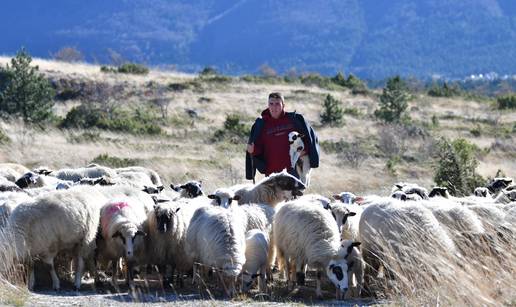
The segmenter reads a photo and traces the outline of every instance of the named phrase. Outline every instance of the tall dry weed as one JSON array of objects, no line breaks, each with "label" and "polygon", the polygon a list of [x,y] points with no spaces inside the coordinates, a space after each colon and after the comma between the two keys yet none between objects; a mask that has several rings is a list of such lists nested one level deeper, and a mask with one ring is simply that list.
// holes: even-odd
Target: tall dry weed
[{"label": "tall dry weed", "polygon": [[[500,232],[487,234],[477,240],[464,233],[448,231],[456,245],[456,251],[447,250],[441,242],[421,235],[424,231],[414,231],[415,227],[410,227],[407,232],[393,234],[402,239],[401,244],[396,240],[392,241],[393,233],[386,234],[377,233],[376,250],[384,269],[384,274],[380,274],[369,266],[369,271],[374,277],[370,279],[369,290],[378,296],[386,298],[396,304],[415,306],[419,305],[440,306],[492,306],[513,305],[516,301],[516,254],[514,248],[515,241],[511,230],[506,229],[502,238]],[[491,225],[490,229],[501,229],[497,226]],[[396,223],[401,221],[391,221]]]}]

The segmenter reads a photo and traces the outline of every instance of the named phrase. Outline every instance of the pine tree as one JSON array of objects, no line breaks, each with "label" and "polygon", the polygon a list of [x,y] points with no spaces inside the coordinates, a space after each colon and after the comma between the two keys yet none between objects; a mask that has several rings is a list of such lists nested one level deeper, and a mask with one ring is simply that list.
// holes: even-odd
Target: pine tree
[{"label": "pine tree", "polygon": [[338,100],[332,96],[328,94],[324,102],[323,106],[323,110],[320,115],[321,123],[324,125],[339,126],[343,124],[343,110]]},{"label": "pine tree", "polygon": [[0,111],[12,115],[20,115],[26,122],[37,123],[48,120],[52,114],[54,91],[49,82],[38,71],[38,66],[30,66],[32,59],[28,52],[23,49],[17,53],[15,58],[11,59],[11,65],[2,70],[0,74],[4,76],[3,84],[0,88]]},{"label": "pine tree", "polygon": [[380,97],[380,108],[374,111],[376,117],[386,122],[400,122],[404,113],[408,106],[408,102],[410,95],[407,87],[404,81],[398,76],[388,79],[386,87],[383,90],[382,94]]}]

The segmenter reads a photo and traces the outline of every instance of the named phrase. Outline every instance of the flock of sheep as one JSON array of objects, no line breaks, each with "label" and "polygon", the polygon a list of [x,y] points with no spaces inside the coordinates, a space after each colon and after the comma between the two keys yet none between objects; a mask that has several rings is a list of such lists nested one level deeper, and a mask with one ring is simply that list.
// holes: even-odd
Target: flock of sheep
[{"label": "flock of sheep", "polygon": [[[142,273],[156,267],[165,286],[174,281],[182,287],[185,276],[192,276],[192,283],[202,283],[201,279],[217,278],[226,296],[231,297],[239,291],[249,291],[256,284],[261,292],[267,292],[274,268],[280,268],[280,277],[287,280],[288,287],[304,285],[307,268],[316,270],[316,296],[322,297],[321,282],[324,274],[335,286],[337,299],[360,297],[370,282],[376,279],[389,252],[403,261],[409,261],[418,254],[406,250],[407,243],[415,237],[435,243],[451,257],[475,257],[465,246],[475,246],[495,252],[500,242],[513,244],[516,221],[516,187],[510,178],[496,178],[487,186],[475,190],[475,195],[464,197],[451,197],[444,188],[435,187],[431,192],[415,184],[401,183],[395,185],[390,196],[369,195],[360,197],[348,192],[333,195],[333,200],[317,194],[303,195],[305,184],[286,172],[276,173],[255,184],[244,184],[218,189],[206,196],[199,182],[193,181],[165,188],[158,174],[145,167],[110,168],[96,165],[73,169],[50,170],[45,168],[30,170],[18,164],[0,162],[0,251],[12,250],[13,262],[28,266],[28,289],[34,288],[35,277],[31,264],[35,258],[49,264],[53,289],[61,289],[54,261],[58,255],[74,266],[76,290],[80,289],[84,272],[88,272],[98,281],[103,273],[111,271],[113,286],[118,289],[117,278],[122,258],[128,285],[134,286],[133,275],[137,266]],[[432,253],[432,250],[418,250],[418,253]]]}]

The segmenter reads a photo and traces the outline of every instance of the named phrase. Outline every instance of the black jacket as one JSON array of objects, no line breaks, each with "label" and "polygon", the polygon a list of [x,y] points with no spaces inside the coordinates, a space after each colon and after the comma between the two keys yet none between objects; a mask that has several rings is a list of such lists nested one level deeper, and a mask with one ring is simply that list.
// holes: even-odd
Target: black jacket
[{"label": "black jacket", "polygon": [[[286,112],[286,114],[294,124],[295,130],[304,135],[309,144],[309,152],[310,168],[316,168],[319,166],[319,145],[318,138],[314,130],[304,118],[302,115],[295,112]],[[254,179],[257,169],[261,174],[265,173],[265,167],[266,163],[263,155],[253,156],[246,151],[246,179],[250,180]],[[251,132],[249,137],[248,144],[255,143],[262,131],[264,126],[264,120],[261,118],[257,118],[251,129]]]}]

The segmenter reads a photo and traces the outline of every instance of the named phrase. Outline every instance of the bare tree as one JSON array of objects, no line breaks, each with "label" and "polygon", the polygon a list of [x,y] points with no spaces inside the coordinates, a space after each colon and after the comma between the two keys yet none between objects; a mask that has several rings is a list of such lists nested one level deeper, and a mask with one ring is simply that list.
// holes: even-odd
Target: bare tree
[{"label": "bare tree", "polygon": [[67,46],[62,48],[53,55],[54,59],[60,61],[72,63],[75,62],[80,62],[84,60],[84,57],[82,53],[75,47],[71,47]]}]

